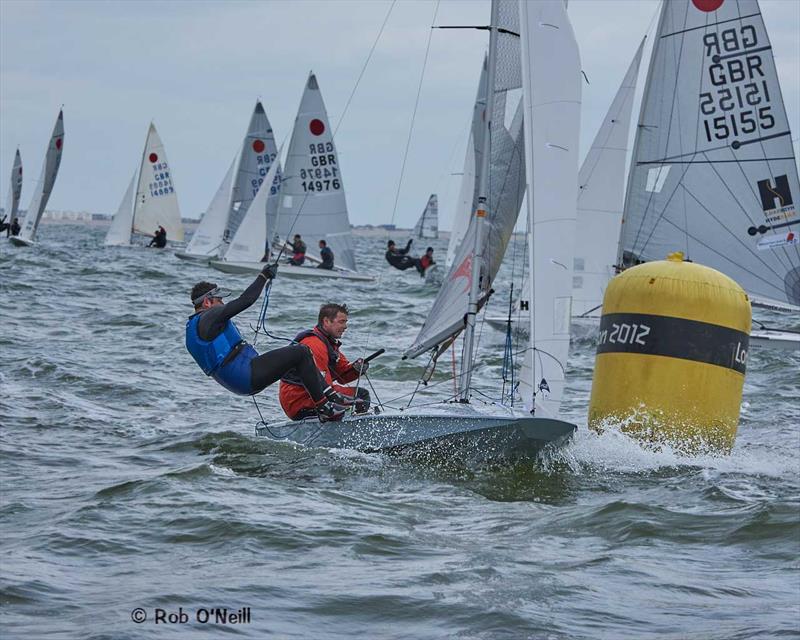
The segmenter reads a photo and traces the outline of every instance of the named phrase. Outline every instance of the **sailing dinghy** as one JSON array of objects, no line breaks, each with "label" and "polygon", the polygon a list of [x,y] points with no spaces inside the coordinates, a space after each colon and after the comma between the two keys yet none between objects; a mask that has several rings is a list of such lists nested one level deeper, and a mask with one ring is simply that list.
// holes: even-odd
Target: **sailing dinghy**
[{"label": "sailing dinghy", "polygon": [[[280,268],[281,278],[290,277],[337,279],[371,282],[376,278],[358,273],[340,165],[329,120],[316,77],[312,72],[308,78],[295,122],[280,187],[279,206],[269,232],[279,248],[296,234],[300,234],[310,249],[324,238],[336,257],[334,270],[321,269],[314,266],[295,266],[282,264]],[[223,259],[210,262],[214,268],[231,273],[258,273],[264,265],[257,260],[236,260],[227,254]]]},{"label": "sailing dinghy", "polygon": [[[230,167],[201,220],[185,251],[176,252],[176,256],[185,260],[204,262],[223,257],[229,248],[232,240],[243,221],[269,169],[278,155],[273,131],[261,102],[257,101],[239,152]],[[261,253],[255,259],[259,261],[263,254],[266,238],[262,238]]]},{"label": "sailing dinghy", "polygon": [[184,235],[178,203],[172,176],[172,169],[168,162],[163,144],[153,123],[149,127],[134,194],[130,185],[108,231],[104,242],[105,246],[132,246],[134,235],[152,237],[155,229],[160,226],[164,226],[169,241],[182,242]]},{"label": "sailing dinghy", "polygon": [[413,237],[416,239],[438,239],[438,199],[436,194],[431,194],[425,207],[413,230]]},{"label": "sailing dinghy", "polygon": [[10,176],[9,192],[8,190],[7,203],[4,212],[5,222],[10,225],[13,223],[14,219],[18,217],[19,207],[19,203],[21,195],[23,172],[21,157],[19,150],[17,148]]},{"label": "sailing dinghy", "polygon": [[9,236],[11,243],[17,246],[31,246],[35,244],[34,240],[37,230],[57,176],[61,160],[64,138],[63,109],[58,115],[49,143],[40,177],[32,200],[20,225],[21,230],[18,236]]},{"label": "sailing dinghy", "polygon": [[[444,452],[449,459],[464,454],[471,459],[505,460],[532,457],[545,446],[562,442],[575,433],[575,425],[557,418],[563,375],[554,371],[564,365],[568,343],[571,270],[560,274],[561,263],[571,264],[573,247],[555,241],[548,228],[570,237],[574,228],[580,98],[580,65],[577,45],[562,0],[546,0],[535,3],[495,0],[492,4],[487,81],[488,95],[480,160],[478,205],[457,255],[422,329],[403,357],[414,357],[432,350],[434,359],[443,353],[463,331],[464,349],[457,402],[443,402],[434,409],[422,407],[401,412],[346,417],[342,422],[321,424],[314,419],[258,427],[256,434],[314,446],[345,447],[365,451],[412,453]],[[475,319],[479,306],[485,301],[517,217],[526,184],[556,185],[547,195],[529,199],[529,221],[540,234],[539,244],[534,244],[540,312],[535,315],[536,338],[528,351],[535,382],[522,404],[472,403],[471,380],[474,363]],[[524,97],[508,127],[505,122],[506,102],[522,84]],[[489,179],[499,171],[505,180]],[[567,319],[553,326],[552,317]],[[523,107],[527,125],[523,133]]]}]

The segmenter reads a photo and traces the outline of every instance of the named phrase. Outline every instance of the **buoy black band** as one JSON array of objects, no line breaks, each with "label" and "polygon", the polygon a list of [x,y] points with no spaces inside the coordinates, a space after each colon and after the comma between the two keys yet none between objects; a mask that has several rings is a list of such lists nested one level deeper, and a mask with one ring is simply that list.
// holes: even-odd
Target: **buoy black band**
[{"label": "buoy black band", "polygon": [[744,374],[749,344],[749,335],[742,331],[698,321],[646,314],[617,313],[602,316],[599,331],[597,353],[633,353],[664,356],[706,363],[731,369]]}]

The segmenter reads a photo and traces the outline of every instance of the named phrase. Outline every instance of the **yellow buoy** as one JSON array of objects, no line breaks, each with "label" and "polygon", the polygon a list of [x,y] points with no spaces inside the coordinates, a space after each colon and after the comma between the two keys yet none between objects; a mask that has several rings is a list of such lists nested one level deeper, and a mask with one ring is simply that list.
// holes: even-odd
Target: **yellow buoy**
[{"label": "yellow buoy", "polygon": [[683,260],[683,254],[675,253],[663,261],[648,262],[629,269],[611,280],[605,292],[589,411],[589,427],[599,431],[609,422],[621,424],[623,430],[651,440],[668,442],[684,450],[696,451],[705,447],[729,452],[734,444],[739,418],[751,323],[750,301],[742,288],[732,279],[713,269]]}]

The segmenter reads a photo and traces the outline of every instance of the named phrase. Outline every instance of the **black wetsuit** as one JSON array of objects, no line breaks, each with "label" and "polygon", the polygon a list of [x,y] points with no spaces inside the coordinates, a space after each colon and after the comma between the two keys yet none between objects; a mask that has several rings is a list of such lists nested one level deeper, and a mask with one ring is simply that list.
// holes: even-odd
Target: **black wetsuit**
[{"label": "black wetsuit", "polygon": [[409,239],[405,248],[403,249],[390,249],[386,251],[385,258],[390,265],[400,270],[404,270],[415,267],[417,260],[407,254],[410,249],[413,240]]},{"label": "black wetsuit", "polygon": [[318,266],[318,268],[326,269],[331,270],[334,268],[334,255],[331,249],[326,246],[321,249],[320,254],[322,262]]},{"label": "black wetsuit", "polygon": [[16,218],[11,224],[9,231],[11,236],[18,236],[21,230],[21,227],[18,222]]},{"label": "black wetsuit", "polygon": [[[316,367],[310,350],[303,345],[297,344],[276,349],[257,356],[251,362],[251,386],[253,395],[277,381],[291,369],[295,369],[299,375],[304,386],[315,401],[321,401],[324,397],[325,382]],[[218,305],[201,312],[197,333],[202,340],[212,341],[222,332],[228,320],[250,307],[257,301],[266,283],[266,279],[260,274],[252,284],[237,298],[223,305]]]},{"label": "black wetsuit", "polygon": [[155,245],[156,248],[165,248],[167,241],[167,235],[166,230],[160,229],[155,234],[148,246],[149,247]]}]

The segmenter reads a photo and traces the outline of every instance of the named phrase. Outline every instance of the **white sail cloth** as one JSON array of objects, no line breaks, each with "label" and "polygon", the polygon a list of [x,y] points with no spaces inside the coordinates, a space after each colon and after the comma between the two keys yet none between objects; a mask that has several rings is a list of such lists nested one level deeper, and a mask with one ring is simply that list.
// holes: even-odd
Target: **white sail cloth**
[{"label": "white sail cloth", "polygon": [[21,223],[20,239],[29,241],[33,240],[53,187],[58,173],[63,149],[64,137],[63,111],[60,111],[57,118],[48,146],[40,177],[31,202]]},{"label": "white sail cloth", "polygon": [[126,246],[130,244],[131,233],[134,211],[134,192],[136,181],[136,171],[134,171],[127,189],[117,210],[113,218],[104,242],[105,246]]},{"label": "white sail cloth", "polygon": [[280,196],[280,162],[277,158],[278,152],[272,163],[268,172],[263,179],[255,197],[250,204],[246,215],[233,238],[224,258],[225,261],[259,263],[268,251],[265,245],[269,232],[267,211]]},{"label": "white sail cloth", "polygon": [[234,157],[223,179],[186,248],[187,253],[193,255],[206,255],[210,258],[218,256],[221,250],[228,222],[231,200],[232,184],[236,159]]},{"label": "white sail cloth", "polygon": [[562,0],[540,0],[534,3],[520,2],[525,131],[526,179],[528,186],[528,221],[532,246],[529,252],[530,298],[533,302],[533,311],[530,315],[530,340],[525,352],[519,390],[527,409],[552,417],[558,416],[564,381],[570,334],[570,317],[578,179],[580,110],[581,96],[581,70],[578,46]]},{"label": "white sail cloth", "polygon": [[[498,36],[497,66],[494,87],[494,106],[491,124],[490,153],[487,212],[482,225],[482,241],[483,253],[479,258],[482,264],[479,288],[479,306],[484,303],[501,263],[518,215],[525,189],[522,104],[515,92],[521,85],[519,38],[514,34],[519,33],[519,13],[517,1],[499,0],[497,4],[498,26],[501,30]],[[464,318],[468,308],[477,224],[474,215],[456,252],[454,260],[422,328],[414,342],[404,353],[404,357],[414,357],[460,332],[464,326]],[[514,115],[510,123],[506,123],[507,100],[511,100],[510,111]],[[484,133],[476,141],[476,146],[482,141]],[[480,157],[476,157],[476,166],[480,167]]]},{"label": "white sail cloth", "polygon": [[796,202],[800,195],[797,166],[769,38],[756,0],[675,0],[663,3],[653,49],[632,158],[620,244],[620,261],[627,264],[664,258],[668,253],[679,250],[689,259],[718,269],[736,280],[751,295],[800,306],[800,222]]},{"label": "white sail cloth", "polygon": [[606,115],[580,168],[576,225],[572,314],[577,316],[596,311],[601,306],[606,286],[614,274],[625,193],[625,171],[631,117],[637,80],[644,44],[644,39],[638,48]]},{"label": "white sail cloth", "polygon": [[132,230],[135,233],[152,236],[157,227],[164,226],[169,240],[184,241],[184,232],[177,197],[175,191],[171,167],[168,162],[164,146],[153,123],[149,127],[141,164],[137,189]]},{"label": "white sail cloth", "polygon": [[356,270],[356,263],[354,245],[347,208],[340,164],[333,139],[333,133],[315,75],[311,72],[302,97],[292,134],[281,184],[281,195],[275,228],[276,235],[283,240],[290,239],[295,234],[300,234],[309,245],[323,239],[333,251],[337,267]]}]

